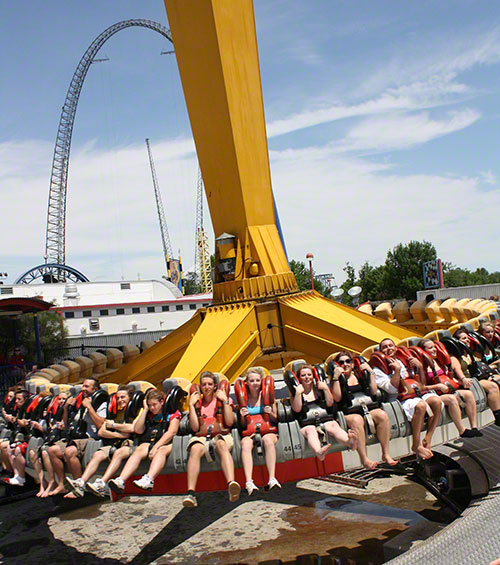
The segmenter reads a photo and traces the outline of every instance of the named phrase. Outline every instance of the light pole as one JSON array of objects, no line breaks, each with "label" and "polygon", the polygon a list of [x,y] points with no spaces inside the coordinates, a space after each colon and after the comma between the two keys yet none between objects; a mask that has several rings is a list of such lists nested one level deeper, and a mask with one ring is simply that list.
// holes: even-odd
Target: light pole
[{"label": "light pole", "polygon": [[311,253],[307,253],[306,255],[306,259],[309,261],[309,265],[311,282],[311,289],[314,290],[314,279],[313,274],[312,261],[314,257],[315,256]]}]

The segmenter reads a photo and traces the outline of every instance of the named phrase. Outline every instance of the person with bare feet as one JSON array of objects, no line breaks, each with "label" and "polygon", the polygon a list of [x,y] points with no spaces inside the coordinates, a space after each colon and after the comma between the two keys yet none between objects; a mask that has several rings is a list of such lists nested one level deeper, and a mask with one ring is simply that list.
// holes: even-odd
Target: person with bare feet
[{"label": "person with bare feet", "polygon": [[[379,350],[382,356],[377,352],[369,359],[379,388],[387,393],[389,401],[399,399],[407,418],[411,422],[413,443],[412,444],[412,451],[423,459],[429,459],[434,455],[429,448],[432,436],[439,422],[442,406],[442,402],[434,392],[425,392],[424,386],[425,378],[423,366],[417,359],[413,358],[408,361],[408,367],[396,357],[397,348],[392,339],[386,338],[379,343]],[[421,433],[424,426],[426,413],[429,414],[427,429],[424,440],[421,440]],[[410,376],[410,371],[415,374]]]},{"label": "person with bare feet", "polygon": [[[94,408],[91,398],[94,393],[100,388],[98,379],[91,377],[84,380],[81,390],[82,394],[81,404],[78,411],[86,429],[85,438],[75,438],[69,437],[69,441],[60,440],[48,449],[54,471],[58,481],[58,486],[49,494],[53,496],[59,494],[66,493],[67,489],[64,484],[64,458],[74,479],[81,477],[81,465],[80,460],[83,456],[89,439],[98,439],[98,431],[104,423],[107,409],[106,401],[100,403],[100,405]],[[77,406],[77,397],[71,397],[64,403],[64,418],[66,429],[70,431],[68,411],[70,407]],[[68,498],[76,498],[71,492],[64,495]]]},{"label": "person with bare feet", "polygon": [[301,430],[309,445],[320,461],[324,461],[331,444],[322,445],[318,433],[317,422],[321,423],[327,433],[340,443],[354,450],[358,449],[358,436],[357,431],[352,429],[346,433],[335,420],[333,415],[328,409],[334,407],[334,399],[326,381],[319,380],[315,385],[313,373],[314,367],[305,363],[299,367],[296,374],[299,383],[296,387],[291,402],[292,409],[299,423]]},{"label": "person with bare feet", "polygon": [[[341,407],[345,416],[348,427],[354,429],[358,432],[358,446],[357,450],[363,466],[369,469],[373,469],[377,466],[377,462],[371,460],[367,457],[363,406],[357,405],[349,409],[347,405],[349,401],[351,406],[355,394],[364,392],[361,383],[362,375],[368,375],[369,395],[372,399],[377,397],[377,385],[373,371],[367,362],[361,362],[356,372],[354,368],[354,362],[351,353],[343,350],[334,357],[334,362],[338,365],[334,368],[331,380],[331,387],[334,399]],[[379,441],[384,462],[391,466],[398,464],[389,454],[390,430],[390,422],[387,414],[377,401],[373,407],[367,408],[367,418],[371,417],[375,433]],[[344,388],[340,384],[340,380],[343,376],[344,382]],[[341,406],[344,399],[345,409]],[[347,402],[343,395],[348,396]]]},{"label": "person with bare feet", "polygon": [[[459,433],[461,438],[481,437],[482,433],[477,429],[477,412],[476,401],[473,392],[463,387],[459,389],[460,383],[458,379],[463,382],[465,378],[464,374],[457,359],[448,355],[442,344],[437,345],[433,340],[425,338],[418,343],[419,347],[425,351],[432,360],[432,366],[427,366],[425,372],[427,380],[426,389],[436,391],[440,397]],[[460,403],[462,403],[472,428],[467,430],[463,424]],[[448,360],[452,371],[448,370],[447,362]],[[438,354],[438,345],[440,345],[440,350],[441,355]],[[442,359],[443,354],[446,359]]]},{"label": "person with bare feet", "polygon": [[[106,484],[100,477],[93,483],[87,483],[95,475],[101,463],[110,460],[111,469],[113,473],[117,471],[121,462],[132,453],[133,442],[130,437],[134,430],[134,421],[136,414],[126,408],[135,389],[132,385],[120,384],[116,392],[112,408],[108,408],[107,418],[99,430],[98,435],[103,441],[104,445],[96,451],[87,465],[81,477],[76,479],[68,477],[65,479],[74,494],[78,497],[83,497],[87,486],[92,493],[104,497],[108,492]],[[113,462],[116,452],[120,453]]]}]

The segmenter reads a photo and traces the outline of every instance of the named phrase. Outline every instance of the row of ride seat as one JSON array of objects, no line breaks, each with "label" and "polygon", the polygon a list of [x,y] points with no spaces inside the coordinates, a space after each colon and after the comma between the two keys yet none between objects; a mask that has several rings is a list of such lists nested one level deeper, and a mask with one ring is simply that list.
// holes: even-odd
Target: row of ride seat
[{"label": "row of ride seat", "polygon": [[468,322],[477,328],[482,319],[492,321],[499,318],[498,306],[495,301],[482,299],[460,299],[450,298],[442,302],[438,298],[427,303],[424,299],[417,301],[410,305],[407,301],[399,301],[392,307],[390,302],[384,302],[378,305],[374,311],[369,303],[360,305],[358,310],[375,316],[391,323],[397,324],[419,333],[425,333],[433,330],[450,328],[456,325]]}]

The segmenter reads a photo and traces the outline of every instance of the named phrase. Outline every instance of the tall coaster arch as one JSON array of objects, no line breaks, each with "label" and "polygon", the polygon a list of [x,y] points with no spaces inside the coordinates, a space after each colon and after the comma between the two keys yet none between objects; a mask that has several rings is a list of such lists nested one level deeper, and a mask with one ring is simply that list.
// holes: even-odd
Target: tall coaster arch
[{"label": "tall coaster arch", "polygon": [[55,145],[50,182],[46,233],[45,268],[38,266],[23,274],[16,282],[28,284],[39,278],[41,271],[45,271],[45,276],[49,274],[50,282],[62,282],[68,279],[83,282],[87,282],[87,278],[76,270],[65,265],[65,240],[67,183],[72,134],[77,105],[86,75],[96,55],[105,42],[117,32],[130,27],[142,27],[158,32],[169,41],[173,43],[170,31],[164,26],[154,21],[141,19],[132,19],[119,22],[109,27],[96,38],[88,48],[78,64],[70,83],[62,110]]}]

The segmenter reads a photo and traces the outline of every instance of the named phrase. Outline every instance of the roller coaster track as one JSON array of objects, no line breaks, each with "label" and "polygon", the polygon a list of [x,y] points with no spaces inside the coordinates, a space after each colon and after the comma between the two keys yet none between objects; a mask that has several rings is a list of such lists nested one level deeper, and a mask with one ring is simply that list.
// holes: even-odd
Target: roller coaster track
[{"label": "roller coaster track", "polygon": [[73,128],[78,102],[86,75],[96,55],[105,42],[117,32],[130,27],[143,27],[156,31],[172,43],[172,38],[169,30],[160,24],[150,20],[132,19],[116,23],[108,28],[97,37],[88,48],[80,60],[70,83],[62,110],[55,146],[50,182],[46,235],[45,264],[65,265],[66,198],[69,161]]}]

